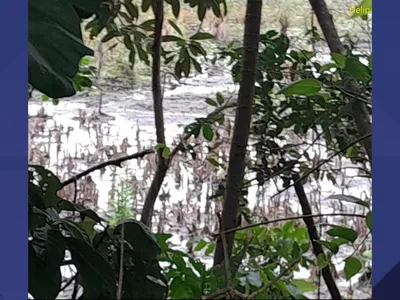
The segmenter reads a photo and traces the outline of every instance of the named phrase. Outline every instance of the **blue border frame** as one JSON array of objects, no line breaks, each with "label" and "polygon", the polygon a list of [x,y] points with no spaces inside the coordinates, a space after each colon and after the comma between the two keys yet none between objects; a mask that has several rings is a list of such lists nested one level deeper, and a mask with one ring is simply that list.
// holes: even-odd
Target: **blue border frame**
[{"label": "blue border frame", "polygon": [[28,150],[27,133],[28,125],[27,84],[28,80],[27,75],[28,9],[26,0],[15,0],[2,3],[0,11],[0,27],[2,31],[0,54],[0,84],[2,107],[0,111],[0,126],[2,133],[0,152],[0,170],[1,208],[0,227],[1,235],[0,258],[0,300],[27,299],[28,285],[27,271],[28,267],[27,236],[28,225],[27,210],[27,160]]},{"label": "blue border frame", "polygon": [[374,203],[373,218],[374,222],[373,231],[373,296],[377,299],[391,299],[397,298],[400,273],[400,245],[397,221],[399,220],[400,204],[398,196],[400,161],[399,151],[400,147],[400,141],[398,137],[400,132],[400,99],[398,90],[400,73],[400,60],[396,53],[396,49],[400,49],[400,45],[396,32],[399,27],[398,20],[398,13],[400,9],[400,3],[396,1],[387,2],[375,0],[373,4],[373,19],[374,23],[373,36],[373,122],[373,193]]}]

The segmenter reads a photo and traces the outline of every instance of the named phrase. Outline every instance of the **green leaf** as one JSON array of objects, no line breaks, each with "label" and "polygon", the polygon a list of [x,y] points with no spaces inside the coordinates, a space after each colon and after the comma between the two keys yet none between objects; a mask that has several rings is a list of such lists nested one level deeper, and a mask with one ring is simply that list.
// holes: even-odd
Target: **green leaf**
[{"label": "green leaf", "polygon": [[216,167],[220,167],[220,163],[213,158],[209,157],[208,159],[207,157],[207,161],[211,164]]},{"label": "green leaf", "polygon": [[183,36],[183,33],[182,32],[176,23],[171,20],[168,20],[169,23],[180,36]]},{"label": "green leaf", "polygon": [[368,66],[371,71],[372,71],[372,53],[369,57],[368,55]]},{"label": "green leaf", "polygon": [[71,253],[71,257],[77,270],[79,273],[85,293],[85,297],[94,299],[100,296],[107,296],[111,298],[115,297],[116,293],[116,274],[109,264],[102,256],[102,255],[89,244],[83,240],[71,237],[67,238],[64,238]]},{"label": "green leaf", "polygon": [[366,223],[369,229],[372,231],[372,212],[368,212],[368,213],[366,217]]},{"label": "green leaf", "polygon": [[330,241],[331,244],[334,244],[338,246],[339,248],[341,245],[348,244],[349,241],[343,238],[339,238],[341,237],[337,238],[336,238]]},{"label": "green leaf", "polygon": [[358,233],[352,229],[338,226],[334,226],[334,227],[326,232],[329,235],[333,237],[339,237],[344,239],[352,243],[354,243],[358,236]]},{"label": "green leaf", "polygon": [[163,158],[168,158],[168,157],[170,153],[170,148],[166,146],[163,148],[162,155]]},{"label": "green leaf", "polygon": [[122,226],[124,226],[124,235],[125,239],[130,245],[134,250],[136,254],[144,260],[148,261],[152,260],[157,257],[160,253],[160,248],[155,237],[152,233],[147,226],[140,222],[133,219],[128,219],[118,223],[114,230],[113,236],[117,237],[121,235]]},{"label": "green leaf", "polygon": [[299,279],[294,279],[293,281],[292,279],[290,283],[296,286],[300,291],[302,293],[312,292],[316,290],[317,288],[317,286],[312,283],[305,280]]},{"label": "green leaf", "polygon": [[362,266],[361,262],[357,259],[353,257],[350,257],[346,259],[345,262],[344,272],[346,280],[349,280],[361,270]]},{"label": "green leaf", "polygon": [[80,24],[81,26],[81,19],[69,1],[65,0],[56,1],[46,0],[28,1],[28,34],[29,38],[28,45],[28,79],[30,84],[36,89],[52,98],[59,98],[71,96],[75,94],[75,90],[73,84],[73,80],[79,69],[79,61],[85,56],[94,54],[92,50],[83,45]]},{"label": "green leaf", "polygon": [[324,71],[328,71],[333,68],[334,68],[338,69],[339,67],[339,65],[335,63],[328,63],[328,64],[321,66],[318,71],[319,73],[323,73]]},{"label": "green leaf", "polygon": [[361,199],[358,198],[350,195],[336,194],[338,195],[332,195],[326,198],[326,200],[329,199],[336,199],[340,201],[343,201],[357,204],[365,207],[368,208],[370,207],[369,203],[361,200]]},{"label": "green leaf", "polygon": [[203,249],[207,244],[207,242],[203,240],[201,240],[196,246],[194,250],[197,251],[199,251]]},{"label": "green leaf", "polygon": [[32,241],[28,242],[29,247],[28,292],[36,299],[55,299],[59,293],[62,280],[61,275],[60,266],[65,256],[65,251],[66,247],[62,235],[60,231],[52,228],[48,225],[47,225],[33,232]]},{"label": "green leaf", "polygon": [[128,12],[132,19],[138,19],[139,15],[139,13],[138,9],[136,5],[132,4],[132,0],[125,0],[124,2],[124,6],[125,6]]},{"label": "green leaf", "polygon": [[210,98],[206,98],[205,102],[210,105],[216,107],[218,107],[218,103],[214,100]]},{"label": "green leaf", "polygon": [[346,64],[345,69],[349,75],[356,79],[365,83],[369,82],[371,79],[371,74],[369,68],[360,62],[358,58],[352,57],[348,57],[346,60]]},{"label": "green leaf", "polygon": [[83,222],[80,222],[79,225],[86,233],[92,242],[96,234],[96,230],[94,228],[97,223],[98,222],[96,222],[90,218],[88,218],[86,217]]},{"label": "green leaf", "polygon": [[142,10],[143,12],[147,12],[152,2],[152,0],[143,0],[142,3]]},{"label": "green leaf", "polygon": [[210,125],[210,124],[205,123],[202,128],[202,132],[204,137],[207,141],[212,141],[213,137],[214,137],[214,133]]},{"label": "green leaf", "polygon": [[343,55],[338,53],[331,53],[332,58],[339,67],[344,68],[346,64],[346,56]]},{"label": "green leaf", "polygon": [[62,219],[58,220],[53,223],[54,225],[58,225],[60,224],[65,231],[66,229],[66,231],[68,235],[78,239],[86,241],[88,243],[90,243],[90,238],[89,236],[83,228],[76,223],[70,220],[65,219]]},{"label": "green leaf", "polygon": [[318,94],[318,93],[321,89],[321,84],[318,80],[309,78],[310,79],[303,79],[295,82],[280,90],[279,93],[281,93],[288,97],[291,96],[295,95],[312,96]]},{"label": "green leaf", "polygon": [[337,254],[339,251],[339,247],[336,243],[332,243],[328,241],[317,240],[316,242],[320,244],[330,250],[332,253]]},{"label": "green leaf", "polygon": [[211,243],[206,249],[205,251],[205,255],[209,255],[213,253],[215,249],[216,245],[215,243]]},{"label": "green leaf", "polygon": [[369,259],[372,259],[372,250],[366,250],[366,251],[362,253],[362,256]]},{"label": "green leaf", "polygon": [[326,255],[322,253],[318,255],[317,260],[317,267],[318,265],[319,269],[321,269],[325,268],[329,263],[329,261],[328,261],[326,256],[324,256]]},{"label": "green leaf", "polygon": [[217,100],[218,104],[222,105],[225,101],[224,97],[223,96],[219,91],[216,95]]},{"label": "green leaf", "polygon": [[204,32],[199,32],[195,34],[190,37],[190,40],[203,40],[210,39],[214,37],[212,34]]},{"label": "green leaf", "polygon": [[162,42],[172,42],[185,41],[185,40],[177,36],[169,35],[164,35],[166,36],[162,36]]},{"label": "green leaf", "polygon": [[57,193],[62,187],[61,183],[58,177],[53,173],[47,169],[41,166],[35,165],[29,165],[30,168],[32,168],[39,174],[40,178],[38,182],[40,188],[42,192],[42,199],[44,204],[44,208],[54,208],[57,212],[61,212],[59,205],[62,200],[61,198],[57,196]]},{"label": "green leaf", "polygon": [[179,0],[169,0],[169,2],[172,8],[172,12],[173,12],[175,18],[178,18],[179,17],[180,9],[180,4]]}]

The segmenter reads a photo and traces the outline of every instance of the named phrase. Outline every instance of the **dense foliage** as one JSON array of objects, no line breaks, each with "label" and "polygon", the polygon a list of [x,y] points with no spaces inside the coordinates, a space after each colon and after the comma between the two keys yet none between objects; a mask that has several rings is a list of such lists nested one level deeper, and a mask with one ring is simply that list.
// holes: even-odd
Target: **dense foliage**
[{"label": "dense foliage", "polygon": [[[304,293],[316,291],[317,287],[312,281],[294,278],[294,274],[300,267],[326,269],[333,266],[332,259],[342,246],[350,245],[357,249],[359,243],[358,232],[351,228],[331,224],[326,233],[329,239],[313,239],[312,227],[304,216],[306,227],[293,220],[287,220],[282,227],[272,228],[266,227],[272,220],[257,224],[246,209],[247,188],[253,183],[261,185],[275,177],[282,181],[284,190],[295,186],[302,182],[327,178],[336,184],[337,170],[328,167],[332,157],[341,156],[365,166],[363,175],[370,176],[368,160],[353,118],[349,112],[351,101],[355,98],[366,103],[371,113],[372,56],[359,55],[351,45],[346,48],[347,53],[332,53],[332,62],[323,65],[315,61],[316,53],[302,50],[290,50],[290,39],[284,34],[269,31],[261,33],[256,76],[255,100],[252,109],[251,137],[254,142],[249,148],[257,154],[246,163],[246,172],[255,174],[254,179],[244,179],[240,213],[252,223],[251,227],[236,229],[232,257],[211,268],[188,254],[169,247],[170,234],[153,234],[145,224],[128,217],[126,198],[121,190],[122,201],[112,203],[116,213],[111,220],[105,220],[94,211],[76,203],[62,199],[56,193],[67,184],[76,184],[77,178],[64,184],[50,171],[38,165],[29,165],[29,191],[28,200],[29,222],[29,293],[36,299],[56,299],[61,292],[74,281],[73,297],[77,298],[79,287],[84,288],[78,299],[210,299],[227,295],[234,298],[261,299],[306,299]],[[47,97],[58,99],[71,96],[84,87],[90,87],[94,71],[85,57],[95,53],[82,42],[81,24],[83,19],[89,20],[85,27],[93,37],[105,32],[102,42],[114,40],[118,43],[122,42],[129,51],[129,59],[132,69],[138,60],[151,65],[153,39],[157,36],[154,19],[139,21],[139,16],[151,9],[156,11],[157,1],[116,1],[112,2],[80,0],[29,0],[29,84]],[[209,33],[199,31],[187,37],[172,19],[167,21],[176,34],[163,35],[162,62],[177,80],[203,71],[203,62],[228,59],[233,81],[239,83],[242,78],[243,46],[232,42],[216,50],[212,60],[203,43],[214,36]],[[216,142],[220,134],[216,129],[227,117],[224,112],[237,104],[218,93],[214,99],[208,98],[204,101],[216,110],[206,118],[200,118],[185,128],[182,142],[173,150],[164,143],[153,146],[166,159],[171,160],[178,150],[195,158],[196,137],[203,136],[209,144],[208,162],[218,169],[228,169],[220,162]],[[200,22],[208,10],[218,17],[223,17],[229,8],[224,1],[166,0],[175,17],[179,16],[182,4],[196,10]],[[305,140],[311,135],[322,139],[328,150],[329,159],[319,160],[308,155],[306,142],[294,145],[286,140],[288,131]],[[358,273],[368,271],[368,255],[364,253],[364,257],[352,254],[345,259],[344,276],[348,280]],[[364,218],[368,231],[372,231],[372,215],[371,204],[351,196],[331,195],[337,199],[364,207],[367,213],[357,217]],[[210,255],[215,251],[217,238],[224,239],[225,233],[221,231],[211,239],[203,239],[195,243],[194,250]],[[73,265],[76,273],[66,285],[62,286],[61,266]],[[360,85],[360,94],[356,95],[347,89],[346,81],[350,78]],[[223,191],[215,194],[209,201],[223,201]],[[324,248],[317,256],[315,242]],[[370,5],[365,0],[361,5]]]}]

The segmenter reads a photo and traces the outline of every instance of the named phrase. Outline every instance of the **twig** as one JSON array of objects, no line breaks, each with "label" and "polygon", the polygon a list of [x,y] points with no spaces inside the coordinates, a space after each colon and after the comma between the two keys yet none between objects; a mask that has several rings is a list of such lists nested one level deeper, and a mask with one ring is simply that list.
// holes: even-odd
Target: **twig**
[{"label": "twig", "polygon": [[226,231],[214,234],[214,238],[215,237],[223,233],[225,234],[238,231],[244,230],[262,225],[267,225],[273,223],[281,222],[286,221],[301,219],[313,217],[336,216],[358,217],[362,218],[366,218],[366,216],[364,215],[359,214],[343,213],[331,213],[329,214],[317,214],[305,215],[289,217],[282,218],[253,224],[247,225],[248,226],[239,227],[227,230]]},{"label": "twig", "polygon": [[337,151],[331,155],[326,159],[322,160],[319,164],[308,171],[300,177],[293,183],[289,185],[283,189],[274,194],[274,195],[270,197],[273,198],[286,191],[292,187],[297,183],[300,182],[306,178],[312,173],[328,162],[341,153],[356,144],[372,136],[372,133],[370,133],[357,139],[347,145],[341,149]]},{"label": "twig", "polygon": [[266,285],[260,289],[254,292],[247,297],[247,299],[253,299],[258,295],[264,292],[274,285],[277,282],[288,272],[298,263],[300,259],[298,259],[289,264],[288,268],[287,268],[280,273],[275,279],[271,281]]},{"label": "twig", "polygon": [[[350,257],[353,257],[358,252],[360,248],[364,243],[367,239],[371,233],[371,231],[369,231],[362,240],[355,248],[351,255],[346,258],[346,259]],[[345,259],[342,260],[342,261],[337,264],[340,264],[342,263],[345,262]]]},{"label": "twig", "polygon": [[64,187],[85,176],[97,170],[99,170],[107,166],[113,165],[116,166],[121,167],[121,163],[126,161],[128,160],[140,158],[144,157],[145,155],[154,153],[154,149],[147,149],[140,152],[135,153],[131,155],[121,157],[116,159],[112,159],[101,163],[90,168],[82,172],[63,182],[62,182],[61,186]]},{"label": "twig", "polygon": [[123,278],[124,274],[123,264],[124,254],[124,224],[122,224],[121,235],[121,241],[120,258],[119,275],[118,286],[117,295],[117,299],[121,299],[122,297]]},{"label": "twig", "polygon": [[202,300],[213,299],[219,296],[227,293],[229,289],[228,287],[224,287],[226,288],[218,289],[215,291],[206,295],[201,297],[200,299]]}]

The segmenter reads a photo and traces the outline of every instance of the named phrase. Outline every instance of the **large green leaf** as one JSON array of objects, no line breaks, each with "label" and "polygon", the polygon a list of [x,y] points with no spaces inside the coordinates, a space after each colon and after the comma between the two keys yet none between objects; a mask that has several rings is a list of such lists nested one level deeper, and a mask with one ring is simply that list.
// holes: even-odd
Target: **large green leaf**
[{"label": "large green leaf", "polygon": [[94,54],[93,51],[85,46],[82,41],[81,27],[81,17],[87,17],[94,13],[99,16],[104,14],[106,10],[101,4],[101,0],[59,0],[55,1],[49,0],[30,0],[28,4],[28,10],[29,14],[28,23],[28,75],[29,83],[36,89],[50,97],[55,98],[67,97],[75,94],[75,90],[72,82],[78,71],[79,65],[79,61],[85,56]]},{"label": "large green leaf", "polygon": [[29,165],[29,167],[34,169],[34,170],[40,177],[38,181],[38,186],[31,183],[29,184],[29,188],[28,190],[30,205],[34,205],[40,208],[54,208],[57,212],[61,212],[60,211],[59,203],[63,200],[57,196],[57,192],[61,189],[62,185],[58,177],[53,173],[47,169],[41,166],[37,165]]},{"label": "large green leaf", "polygon": [[156,258],[160,253],[160,248],[155,237],[148,228],[147,226],[140,222],[133,219],[128,219],[118,223],[113,233],[115,237],[120,236],[122,231],[122,226],[124,226],[124,238],[130,245],[137,255],[145,261],[150,261]]},{"label": "large green leaf", "polygon": [[357,259],[353,257],[350,257],[345,260],[345,264],[344,271],[346,279],[349,280],[361,270],[362,266],[361,262]]},{"label": "large green leaf", "polygon": [[28,13],[29,11],[28,25],[29,29],[28,34],[29,39],[28,44],[28,75],[29,83],[36,89],[52,98],[58,98],[71,96],[75,94],[75,90],[72,84],[72,80],[78,71],[78,65],[81,58],[87,55],[93,55],[93,51],[83,45],[80,26],[80,18],[70,3],[66,0],[50,1],[52,0],[31,0],[28,4]]},{"label": "large green leaf", "polygon": [[81,282],[84,288],[85,299],[94,299],[98,297],[105,297],[114,298],[116,294],[116,275],[110,264],[104,259],[100,253],[84,240],[72,237],[70,237],[65,239],[68,247],[71,253],[71,257],[80,277]]},{"label": "large green leaf", "polygon": [[60,265],[64,258],[65,254],[65,244],[60,231],[52,228],[48,224],[46,226],[39,229],[34,232],[32,241],[29,242],[29,273],[28,277],[29,283],[29,293],[36,299],[55,299],[59,292],[61,284],[61,276]]},{"label": "large green leaf", "polygon": [[316,79],[309,78],[307,79],[303,79],[295,82],[282,89],[281,89],[279,93],[281,93],[288,97],[294,95],[312,96],[318,94],[318,93],[321,89],[321,83]]},{"label": "large green leaf", "polygon": [[326,232],[326,233],[331,236],[334,237],[338,237],[346,240],[352,243],[354,243],[358,236],[358,233],[352,229],[344,227],[338,226],[332,226],[334,227]]},{"label": "large green leaf", "polygon": [[347,57],[346,60],[345,70],[347,71],[350,76],[356,79],[365,83],[368,83],[371,79],[371,71],[366,65],[362,64],[358,58],[354,57]]}]

